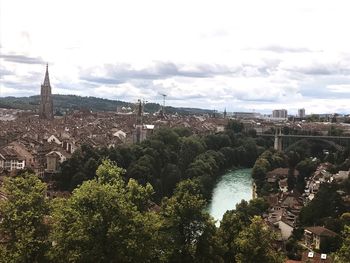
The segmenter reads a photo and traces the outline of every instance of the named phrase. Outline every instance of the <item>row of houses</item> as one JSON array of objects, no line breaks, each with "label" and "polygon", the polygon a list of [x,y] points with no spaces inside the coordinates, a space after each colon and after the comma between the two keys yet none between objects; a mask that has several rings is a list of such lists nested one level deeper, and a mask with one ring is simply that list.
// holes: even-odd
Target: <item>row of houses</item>
[{"label": "row of houses", "polygon": [[[318,191],[322,183],[331,182],[340,182],[345,179],[349,178],[350,171],[340,171],[336,174],[332,174],[327,171],[330,165],[329,163],[323,163],[318,166],[316,170],[306,181],[306,185],[304,193],[289,191],[287,181],[289,170],[288,168],[277,168],[267,173],[266,178],[267,182],[270,184],[278,187],[278,193],[271,194],[266,198],[270,206],[267,214],[264,216],[267,223],[277,234],[282,243],[288,240],[294,230],[298,225],[298,219],[300,211],[306,204],[312,200]],[[304,233],[304,246],[310,249],[310,251],[319,250],[325,239],[337,236],[336,233],[322,226],[314,226],[305,228]],[[310,262],[318,262],[314,255],[318,255],[317,258],[321,259],[317,253],[308,255]],[[343,196],[344,201],[350,199],[348,196]],[[298,172],[294,171],[294,176],[298,177]],[[322,262],[332,262],[328,259],[330,261],[319,261]],[[322,256],[327,258],[327,254]]]},{"label": "row of houses", "polygon": [[59,164],[65,161],[76,150],[78,146],[72,142],[66,141],[61,141],[56,137],[52,135],[45,142],[40,142],[32,140],[28,140],[25,138],[12,142],[0,149],[0,171],[7,173],[27,168],[33,170],[38,175],[42,177],[45,172],[57,172]]}]

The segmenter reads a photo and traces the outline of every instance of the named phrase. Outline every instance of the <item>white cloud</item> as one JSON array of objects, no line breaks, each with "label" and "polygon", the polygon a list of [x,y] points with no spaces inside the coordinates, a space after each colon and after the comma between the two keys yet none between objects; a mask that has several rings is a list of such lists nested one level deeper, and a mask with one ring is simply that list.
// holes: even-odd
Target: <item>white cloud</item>
[{"label": "white cloud", "polygon": [[350,93],[350,84],[342,84],[338,85],[328,85],[327,88],[328,89],[332,92],[337,93]]},{"label": "white cloud", "polygon": [[350,99],[348,88],[350,84],[350,37],[348,33],[350,2],[343,0],[328,1],[316,0],[304,1],[300,0],[232,1],[228,0],[208,1],[129,0],[54,1],[36,0],[31,1],[1,0],[0,29],[1,33],[0,62],[0,96],[38,94],[45,70],[41,63],[48,61],[54,92],[95,96],[107,98],[132,100],[143,98],[156,102],[162,102],[159,93],[168,93],[168,103],[172,105],[235,110],[258,110],[269,111],[274,108],[289,107],[293,112],[297,105],[311,111],[333,112],[347,108],[343,102]]}]

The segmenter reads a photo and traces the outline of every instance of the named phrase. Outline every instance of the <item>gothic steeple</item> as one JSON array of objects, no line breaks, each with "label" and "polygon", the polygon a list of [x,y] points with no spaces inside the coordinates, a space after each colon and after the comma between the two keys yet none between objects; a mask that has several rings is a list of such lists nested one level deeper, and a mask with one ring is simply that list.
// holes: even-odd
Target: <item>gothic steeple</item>
[{"label": "gothic steeple", "polygon": [[41,99],[39,109],[39,117],[43,119],[49,119],[49,120],[53,119],[53,104],[51,92],[51,87],[49,78],[48,65],[47,63],[46,67],[46,71],[44,81],[42,85],[41,86]]},{"label": "gothic steeple", "polygon": [[48,69],[48,62],[46,65],[46,71],[43,85],[46,86],[50,86],[49,74]]}]

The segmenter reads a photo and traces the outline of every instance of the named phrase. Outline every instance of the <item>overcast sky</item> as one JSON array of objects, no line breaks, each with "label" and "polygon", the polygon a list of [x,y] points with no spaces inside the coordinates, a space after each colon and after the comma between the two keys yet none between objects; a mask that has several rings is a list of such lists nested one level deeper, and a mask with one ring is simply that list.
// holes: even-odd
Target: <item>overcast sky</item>
[{"label": "overcast sky", "polygon": [[138,0],[54,0],[0,0],[0,96],[29,96],[39,94],[45,71],[45,63],[48,62],[53,93],[92,96],[135,102],[139,97],[152,102],[162,103],[161,93],[167,94],[166,105],[192,107],[233,111],[247,111],[268,112],[277,108],[287,108],[292,115],[299,108],[305,108],[307,114],[314,113],[350,112],[350,1],[275,0],[237,1],[171,0]]}]

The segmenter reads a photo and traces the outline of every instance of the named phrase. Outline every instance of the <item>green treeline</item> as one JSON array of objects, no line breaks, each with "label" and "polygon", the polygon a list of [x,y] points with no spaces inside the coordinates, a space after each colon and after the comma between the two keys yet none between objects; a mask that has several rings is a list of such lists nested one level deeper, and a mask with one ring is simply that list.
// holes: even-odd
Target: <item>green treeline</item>
[{"label": "green treeline", "polygon": [[161,129],[148,139],[139,144],[119,146],[115,148],[96,149],[86,145],[75,151],[71,158],[62,164],[60,173],[55,178],[58,189],[71,191],[83,182],[94,178],[96,169],[101,163],[103,159],[107,158],[126,170],[124,177],[126,181],[133,178],[143,185],[149,183],[153,186],[155,193],[154,198],[158,203],[163,197],[172,195],[177,183],[186,179],[193,179],[199,182],[204,198],[209,200],[213,185],[218,177],[227,169],[238,167],[252,167],[257,157],[272,143],[266,139],[251,137],[252,132],[243,132],[243,125],[235,121],[230,121],[225,132],[203,136],[195,135],[187,128]]},{"label": "green treeline", "polygon": [[190,179],[181,181],[176,187],[172,196],[164,198],[159,207],[150,200],[155,191],[149,183],[144,186],[131,179],[126,182],[123,178],[125,170],[116,166],[110,161],[105,160],[98,168],[94,179],[85,181],[73,191],[68,199],[58,198],[49,201],[45,196],[46,185],[35,176],[27,173],[14,177],[5,178],[3,190],[9,198],[0,202],[0,212],[3,218],[0,224],[0,262],[116,262],[242,262],[246,263],[261,262],[283,262],[283,257],[274,247],[275,237],[266,226],[260,216],[267,208],[267,204],[261,199],[256,199],[248,203],[244,201],[234,210],[226,212],[219,228],[215,227],[215,222],[206,211],[206,202],[197,183]]},{"label": "green treeline", "polygon": [[[83,109],[95,111],[111,111],[115,112],[117,108],[125,107],[129,107],[134,108],[134,103],[117,100],[113,100],[105,99],[94,97],[86,97],[74,95],[70,95],[52,94],[55,115],[61,115],[68,112],[72,110],[79,110]],[[25,97],[0,97],[0,108],[18,109],[25,110],[38,110],[40,102],[40,95]],[[203,109],[191,108],[178,108],[167,106],[166,111],[167,113],[190,114],[207,114],[212,113],[212,111]],[[159,111],[161,105],[157,103],[146,103],[144,107],[145,112],[153,113]]]}]

